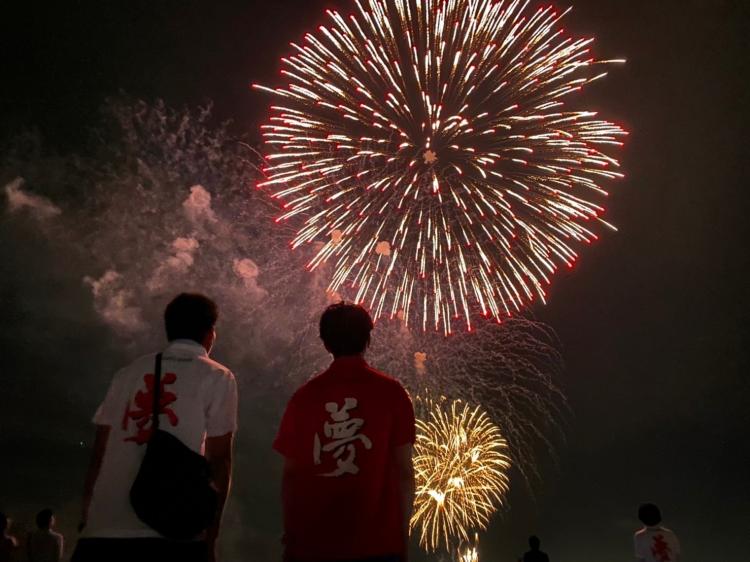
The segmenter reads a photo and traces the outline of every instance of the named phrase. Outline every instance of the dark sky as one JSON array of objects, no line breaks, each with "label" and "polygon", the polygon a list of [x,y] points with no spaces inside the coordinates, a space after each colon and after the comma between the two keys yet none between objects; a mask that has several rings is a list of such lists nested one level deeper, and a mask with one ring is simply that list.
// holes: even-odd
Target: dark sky
[{"label": "dark sky", "polygon": [[[608,217],[621,228],[584,252],[578,266],[552,285],[549,306],[534,311],[557,330],[563,342],[567,368],[563,382],[573,408],[557,464],[547,462],[533,498],[516,488],[510,512],[495,522],[483,540],[497,560],[513,561],[531,532],[538,533],[554,561],[578,562],[630,560],[635,507],[646,499],[662,504],[668,523],[682,536],[686,560],[745,561],[750,549],[750,502],[748,424],[748,289],[746,166],[749,3],[743,0],[578,0],[567,24],[570,30],[597,35],[596,53],[601,57],[626,57],[629,61],[583,95],[583,100],[632,131],[623,159],[628,178],[612,188]],[[234,119],[239,129],[255,132],[269,101],[248,88],[251,82],[274,83],[287,43],[322,22],[324,8],[349,5],[343,1],[73,1],[2,7],[0,26],[0,136],[34,126],[61,152],[80,149],[105,97],[121,91],[150,100],[159,96],[172,106],[214,99],[218,116]],[[28,286],[47,292],[56,280],[35,270],[12,245],[3,248],[3,310],[13,309],[13,328],[3,331],[4,363],[0,391],[7,400],[54,402],[43,386],[27,397],[28,386],[9,375],[21,360],[29,372],[42,365],[34,339],[47,318],[33,307],[6,301],[9,285],[28,278]],[[31,488],[54,477],[46,458],[77,463],[60,443],[44,441],[45,430],[61,412],[31,408],[25,419],[7,419],[7,404],[1,410],[0,507],[17,484]],[[43,342],[65,357],[55,375],[75,381],[75,366],[85,365],[86,340],[72,335],[67,342]],[[15,449],[27,431],[39,445],[31,451]],[[71,483],[60,483],[55,501],[69,501]]]}]

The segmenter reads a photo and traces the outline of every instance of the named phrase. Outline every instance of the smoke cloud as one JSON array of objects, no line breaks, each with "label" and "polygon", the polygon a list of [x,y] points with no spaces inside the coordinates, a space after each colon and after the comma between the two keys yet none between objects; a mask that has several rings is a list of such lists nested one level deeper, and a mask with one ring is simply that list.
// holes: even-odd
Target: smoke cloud
[{"label": "smoke cloud", "polygon": [[414,352],[414,367],[418,375],[422,376],[426,374],[426,368],[427,354],[423,352]]},{"label": "smoke cloud", "polygon": [[61,210],[49,200],[41,196],[23,191],[24,182],[23,178],[18,177],[5,186],[5,191],[8,201],[10,213],[18,212],[24,209],[29,210],[32,215],[41,220],[48,219],[61,214]]},{"label": "smoke cloud", "polygon": [[140,308],[132,304],[133,296],[132,292],[122,287],[123,278],[119,273],[113,270],[108,270],[98,279],[94,279],[88,276],[84,278],[84,282],[91,287],[95,309],[105,322],[118,332],[131,333],[143,330],[145,326]]},{"label": "smoke cloud", "polygon": [[218,220],[212,207],[212,197],[209,191],[205,189],[202,185],[195,185],[190,188],[190,195],[183,203],[183,208],[186,215],[190,220],[196,223],[200,223],[204,221],[214,223]]},{"label": "smoke cloud", "polygon": [[234,259],[233,264],[233,270],[237,276],[242,280],[245,288],[255,299],[262,299],[268,294],[258,283],[258,277],[260,273],[259,267],[252,259],[246,258]]},{"label": "smoke cloud", "polygon": [[164,262],[157,267],[152,276],[147,282],[146,286],[150,292],[158,292],[164,290],[169,284],[171,280],[176,279],[187,274],[195,261],[194,254],[201,245],[195,238],[189,237],[178,237],[171,244],[174,253],[168,257]]}]

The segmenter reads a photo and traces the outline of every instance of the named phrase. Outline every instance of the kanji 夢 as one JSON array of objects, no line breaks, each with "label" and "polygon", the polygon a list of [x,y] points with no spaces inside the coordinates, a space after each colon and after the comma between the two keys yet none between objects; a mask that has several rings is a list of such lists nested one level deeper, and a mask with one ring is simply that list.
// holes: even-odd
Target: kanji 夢
[{"label": "kanji \u5922", "polygon": [[360,469],[355,463],[357,451],[356,444],[362,444],[366,450],[372,449],[372,442],[366,435],[359,433],[366,422],[361,418],[350,418],[349,411],[357,407],[358,402],[356,398],[346,398],[343,404],[340,408],[336,402],[325,403],[325,409],[330,415],[332,422],[325,421],[323,429],[323,435],[330,440],[323,444],[317,432],[314,438],[313,457],[315,465],[321,465],[321,453],[331,453],[336,462],[337,468],[331,472],[321,474],[321,476],[336,477],[346,474],[357,475]]}]

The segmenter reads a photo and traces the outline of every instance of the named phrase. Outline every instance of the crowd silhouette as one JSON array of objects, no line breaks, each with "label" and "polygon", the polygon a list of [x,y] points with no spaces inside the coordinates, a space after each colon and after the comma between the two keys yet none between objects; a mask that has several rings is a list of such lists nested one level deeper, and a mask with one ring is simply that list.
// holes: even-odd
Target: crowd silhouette
[{"label": "crowd silhouette", "polygon": [[59,562],[63,559],[64,549],[64,536],[56,530],[56,520],[53,510],[46,508],[38,513],[35,518],[36,528],[26,534],[25,538],[19,538],[12,533],[13,520],[4,513],[0,513],[0,562]]}]

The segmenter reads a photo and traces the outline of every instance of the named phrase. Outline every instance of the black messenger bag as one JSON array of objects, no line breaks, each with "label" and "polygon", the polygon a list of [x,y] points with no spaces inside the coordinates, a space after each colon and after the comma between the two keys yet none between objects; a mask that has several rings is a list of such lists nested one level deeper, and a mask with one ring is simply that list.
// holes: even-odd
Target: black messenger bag
[{"label": "black messenger bag", "polygon": [[196,538],[214,522],[218,506],[218,493],[212,484],[209,464],[205,457],[193,451],[172,434],[159,429],[162,354],[158,353],[155,359],[152,424],[152,433],[138,473],[130,491],[130,503],[140,520],[166,538],[176,540],[188,540]]}]

